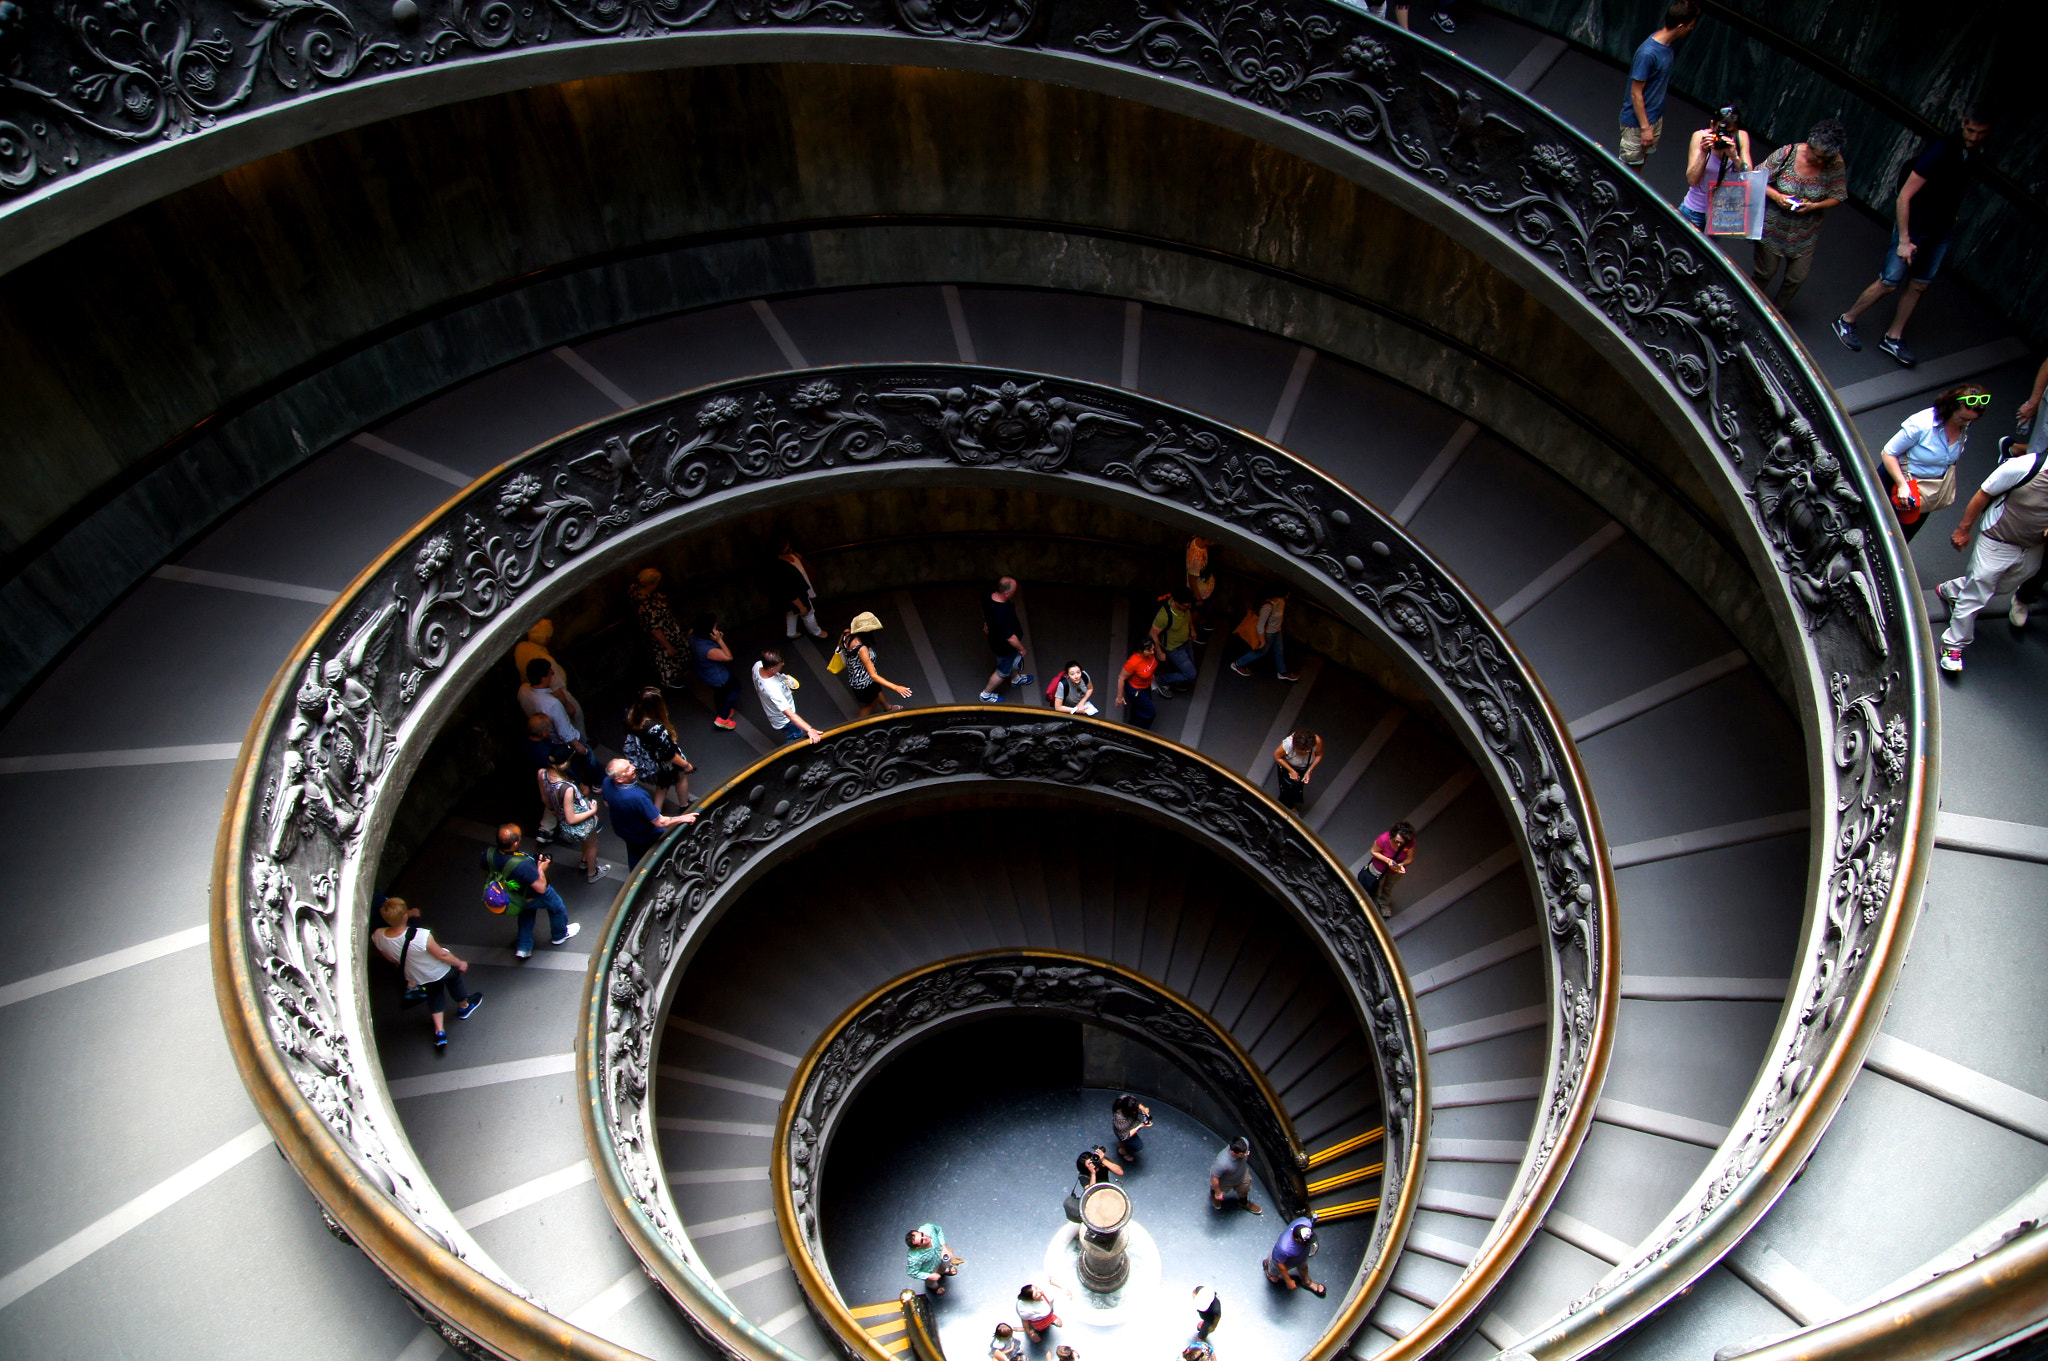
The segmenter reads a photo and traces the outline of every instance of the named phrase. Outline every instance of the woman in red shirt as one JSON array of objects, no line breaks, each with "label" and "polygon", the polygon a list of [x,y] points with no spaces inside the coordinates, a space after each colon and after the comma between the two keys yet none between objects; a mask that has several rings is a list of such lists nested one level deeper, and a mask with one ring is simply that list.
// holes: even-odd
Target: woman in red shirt
[{"label": "woman in red shirt", "polygon": [[1116,705],[1129,708],[1130,723],[1148,731],[1156,719],[1152,690],[1153,678],[1160,662],[1156,646],[1148,637],[1125,663],[1120,673]]}]

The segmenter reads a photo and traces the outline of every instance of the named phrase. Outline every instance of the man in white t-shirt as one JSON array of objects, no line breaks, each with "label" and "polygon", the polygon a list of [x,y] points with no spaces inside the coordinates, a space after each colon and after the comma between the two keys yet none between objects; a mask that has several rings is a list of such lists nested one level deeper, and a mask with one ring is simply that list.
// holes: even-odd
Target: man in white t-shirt
[{"label": "man in white t-shirt", "polygon": [[522,710],[529,715],[540,715],[549,719],[553,726],[555,739],[570,746],[574,756],[570,767],[580,783],[596,785],[600,777],[584,736],[572,721],[565,705],[549,687],[554,667],[549,659],[536,657],[526,665],[526,682],[519,690],[518,697]]},{"label": "man in white t-shirt", "polygon": [[527,677],[531,661],[545,658],[552,670],[545,686],[563,705],[579,727],[585,718],[579,702],[569,690],[565,670],[548,649],[555,631],[551,620],[543,619],[536,623],[523,640],[514,646],[514,661],[520,675]]},{"label": "man in white t-shirt", "polygon": [[1963,650],[1973,641],[1975,617],[2004,584],[2018,586],[2041,565],[2048,534],[2048,453],[2015,452],[2012,438],[2000,442],[2002,460],[1973,496],[1950,540],[1958,552],[1970,547],[1972,528],[1981,514],[1984,525],[1964,575],[1938,584],[1936,594],[1950,606],[1950,618],[1942,637],[1939,665],[1948,672],[1963,671]]},{"label": "man in white t-shirt", "polygon": [[824,733],[803,719],[796,710],[793,698],[798,682],[784,673],[784,658],[771,648],[751,668],[752,679],[760,702],[776,740],[784,745],[806,741],[816,744]]}]

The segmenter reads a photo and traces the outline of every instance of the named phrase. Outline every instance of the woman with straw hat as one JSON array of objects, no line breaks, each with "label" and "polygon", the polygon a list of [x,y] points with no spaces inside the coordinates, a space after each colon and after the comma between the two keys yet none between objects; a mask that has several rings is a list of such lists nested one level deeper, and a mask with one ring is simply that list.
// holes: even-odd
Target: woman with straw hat
[{"label": "woman with straw hat", "polygon": [[873,715],[879,705],[893,712],[903,706],[887,702],[883,695],[884,690],[894,691],[899,697],[910,698],[912,689],[888,680],[877,672],[874,654],[864,636],[880,631],[883,626],[873,612],[862,612],[855,617],[839,638],[833,669],[839,671],[859,706],[858,717],[863,718]]}]

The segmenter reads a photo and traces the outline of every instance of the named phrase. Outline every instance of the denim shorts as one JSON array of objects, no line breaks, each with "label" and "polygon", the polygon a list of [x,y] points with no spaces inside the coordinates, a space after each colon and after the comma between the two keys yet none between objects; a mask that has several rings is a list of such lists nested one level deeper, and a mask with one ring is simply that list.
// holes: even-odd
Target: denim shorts
[{"label": "denim shorts", "polygon": [[1680,204],[1678,208],[1679,213],[1696,228],[1702,231],[1706,229],[1707,218],[1705,212],[1693,209]]},{"label": "denim shorts", "polygon": [[995,668],[1000,677],[1009,678],[1014,674],[1023,658],[1024,654],[1017,652],[1010,652],[995,658]]},{"label": "denim shorts", "polygon": [[1890,236],[1880,278],[1887,287],[1896,288],[1903,284],[1909,276],[1914,282],[1927,283],[1934,279],[1945,257],[1949,244],[1948,237],[1929,243],[1916,242],[1917,249],[1910,265],[1897,254],[1900,236],[1895,222]]}]

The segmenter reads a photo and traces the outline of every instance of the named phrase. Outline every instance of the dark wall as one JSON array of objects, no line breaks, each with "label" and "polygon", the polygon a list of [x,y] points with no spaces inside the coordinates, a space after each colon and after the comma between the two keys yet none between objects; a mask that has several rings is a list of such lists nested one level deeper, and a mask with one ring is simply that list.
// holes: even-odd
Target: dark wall
[{"label": "dark wall", "polygon": [[[1296,335],[1420,387],[1538,454],[1663,550],[1756,651],[1775,652],[1745,566],[1721,545],[1686,567],[1681,537],[1712,535],[1720,513],[1670,432],[1573,330],[1485,260],[1349,181],[1239,135],[1159,110],[1031,81],[904,68],[750,65],[589,80],[440,108],[310,143],[163,199],[0,279],[0,368],[9,374],[9,436],[0,449],[0,551],[7,555],[0,662],[9,696],[132,581],[226,510],[315,451],[483,367],[648,315],[756,293],[917,278],[1050,283],[1164,301]],[[848,231],[774,233],[772,225],[933,214],[1014,224],[937,240]],[[1178,255],[1118,239],[1035,254],[1016,223],[1061,224],[1175,245]],[[1219,259],[1284,272],[1345,301],[1218,266]],[[1675,496],[1700,523],[1664,531],[1644,519]]]},{"label": "dark wall", "polygon": [[[1772,146],[1799,139],[1820,117],[1838,116],[1851,131],[1848,153],[1852,199],[1889,220],[1904,169],[1933,130],[1953,130],[1972,101],[1986,99],[1998,110],[1998,126],[1987,157],[1992,175],[1970,192],[1945,270],[1972,285],[2035,345],[2048,345],[2048,101],[2042,100],[2039,59],[2048,35],[2048,10],[2023,0],[1961,0],[1936,6],[1886,0],[1711,0],[1704,23],[1680,45],[1673,79],[1676,90],[1710,108],[1731,99],[1742,103],[1746,121]],[[1665,0],[1484,0],[1488,6],[1622,63],[1659,23]],[[1620,111],[1622,84],[1617,77],[1615,105]]]}]

